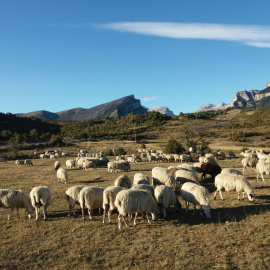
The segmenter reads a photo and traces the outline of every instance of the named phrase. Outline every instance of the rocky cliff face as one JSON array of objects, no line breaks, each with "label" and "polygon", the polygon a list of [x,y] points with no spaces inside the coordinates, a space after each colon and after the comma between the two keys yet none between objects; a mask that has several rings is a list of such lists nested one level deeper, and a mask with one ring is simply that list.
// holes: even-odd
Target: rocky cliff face
[{"label": "rocky cliff face", "polygon": [[134,95],[130,95],[107,103],[106,103],[87,109],[79,108],[63,111],[57,113],[53,113],[45,111],[33,112],[25,114],[17,114],[17,116],[26,117],[35,117],[47,120],[74,121],[81,121],[100,118],[103,117],[112,117],[125,116],[132,112],[135,114],[142,114],[148,111],[146,108],[142,106],[139,99],[135,99]]},{"label": "rocky cliff face", "polygon": [[168,110],[170,109],[164,106],[154,106],[148,110],[148,111],[152,112],[150,111],[154,111],[158,112],[162,114],[166,114],[168,116],[174,116],[176,115],[172,112],[174,111]]}]

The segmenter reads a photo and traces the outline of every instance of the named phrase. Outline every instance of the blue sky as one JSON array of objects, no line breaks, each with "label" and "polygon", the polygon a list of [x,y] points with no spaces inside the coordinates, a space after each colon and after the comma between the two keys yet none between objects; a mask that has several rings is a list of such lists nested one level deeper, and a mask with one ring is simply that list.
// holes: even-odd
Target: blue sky
[{"label": "blue sky", "polygon": [[269,66],[270,54],[270,29],[269,20],[270,0],[238,0],[195,0],[191,1],[173,0],[165,1],[151,0],[99,0],[71,1],[67,0],[27,1],[0,0],[0,112],[23,113],[39,110],[46,110],[56,112],[78,107],[88,108],[133,94],[145,107],[166,106],[176,114],[196,111],[201,105],[209,103],[231,102],[237,91],[257,89],[261,91],[270,80]]}]

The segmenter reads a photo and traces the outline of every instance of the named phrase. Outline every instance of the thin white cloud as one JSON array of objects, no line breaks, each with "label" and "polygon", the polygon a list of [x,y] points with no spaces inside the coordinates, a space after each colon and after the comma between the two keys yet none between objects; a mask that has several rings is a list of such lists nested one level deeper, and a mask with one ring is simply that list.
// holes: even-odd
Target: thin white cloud
[{"label": "thin white cloud", "polygon": [[152,96],[154,97],[145,97],[141,100],[145,102],[150,101],[156,100],[158,97],[156,96]]},{"label": "thin white cloud", "polygon": [[150,22],[120,22],[116,23],[111,23],[98,26],[105,29],[123,32],[127,32],[139,34],[156,36],[179,39],[201,39],[218,40],[238,42],[250,46],[269,48],[270,42],[270,26],[246,25],[229,25],[219,24],[197,23],[172,23]]}]

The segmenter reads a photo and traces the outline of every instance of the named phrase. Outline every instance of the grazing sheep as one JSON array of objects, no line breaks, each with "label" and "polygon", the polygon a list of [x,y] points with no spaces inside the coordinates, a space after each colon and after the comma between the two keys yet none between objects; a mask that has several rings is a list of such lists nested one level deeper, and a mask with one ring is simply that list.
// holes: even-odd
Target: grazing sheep
[{"label": "grazing sheep", "polygon": [[103,192],[103,223],[105,223],[105,216],[108,211],[108,218],[110,225],[111,223],[111,214],[114,209],[116,209],[115,204],[114,204],[116,196],[118,193],[127,188],[116,186],[108,186]]},{"label": "grazing sheep", "polygon": [[198,177],[196,171],[195,173],[190,171],[184,170],[179,169],[179,170],[175,172],[175,178],[177,182],[181,185],[182,185],[186,182],[191,182],[199,184],[199,182]]},{"label": "grazing sheep", "polygon": [[129,213],[135,213],[134,224],[135,226],[138,213],[146,213],[147,219],[149,224],[150,223],[151,224],[148,213],[152,213],[152,217],[153,221],[155,219],[157,214],[158,214],[158,210],[157,205],[153,197],[149,191],[143,190],[132,190],[128,189],[130,190],[123,190],[118,193],[115,200],[115,206],[116,206],[119,213],[118,219],[119,223],[119,230],[122,230],[121,218],[122,218],[126,226],[129,227],[128,226],[125,220],[125,216]]},{"label": "grazing sheep", "polygon": [[115,169],[115,172],[128,171],[130,171],[130,164],[128,162],[124,161],[111,161],[113,162],[108,162],[107,166],[108,168],[108,172],[111,173],[113,172],[113,169]]},{"label": "grazing sheep", "polygon": [[167,173],[167,169],[166,168],[158,167],[154,167],[152,170],[152,184],[155,188],[156,185],[166,185],[171,186],[175,189],[173,190],[179,190],[180,188],[180,184],[175,180],[174,176],[171,175]]},{"label": "grazing sheep", "polygon": [[76,216],[74,208],[75,204],[76,204],[80,205],[79,200],[79,194],[81,190],[85,187],[87,187],[84,185],[75,185],[71,187],[65,192],[67,201],[69,205],[69,209],[70,217],[72,212],[74,217]]},{"label": "grazing sheep", "polygon": [[115,179],[114,186],[118,186],[128,188],[128,189],[130,188],[132,184],[130,178],[126,175],[120,175],[116,180]]},{"label": "grazing sheep", "polygon": [[180,154],[180,161],[183,162],[191,162],[192,160],[191,156],[190,155],[186,155],[182,154],[181,156]]},{"label": "grazing sheep", "polygon": [[17,160],[16,159],[15,164],[18,168],[19,165],[24,165],[24,160]]},{"label": "grazing sheep", "polygon": [[238,200],[240,200],[240,195],[241,191],[243,193],[242,200],[244,200],[245,193],[246,193],[250,202],[253,202],[254,198],[254,190],[248,181],[246,177],[242,175],[228,174],[220,174],[216,176],[215,181],[216,190],[214,194],[214,199],[216,199],[216,195],[218,191],[222,200],[223,200],[221,190],[230,191],[236,191],[238,194]]},{"label": "grazing sheep", "polygon": [[55,161],[54,166],[56,172],[61,166],[61,162],[59,161]]},{"label": "grazing sheep", "polygon": [[263,176],[263,174],[269,175],[270,173],[270,162],[258,162],[256,165],[257,181],[259,181],[259,175],[260,175],[263,181],[264,183],[265,181],[265,180]]},{"label": "grazing sheep", "polygon": [[223,170],[222,168],[221,174],[230,174],[243,175],[242,172],[236,169],[232,168],[224,168]]},{"label": "grazing sheep", "polygon": [[181,164],[176,167],[179,169],[184,170],[192,172],[196,174],[196,170],[194,166],[189,164]]},{"label": "grazing sheep", "polygon": [[29,214],[29,218],[31,218],[31,215],[34,210],[31,204],[31,201],[29,197],[21,190],[4,189],[0,189],[0,207],[5,208],[11,208],[11,210],[8,216],[8,219],[10,219],[14,209],[15,207],[17,210],[17,217],[20,218],[19,213],[19,208],[25,208]]},{"label": "grazing sheep", "polygon": [[65,185],[68,181],[68,175],[67,170],[66,170],[63,168],[59,168],[57,171],[57,180],[65,183]]},{"label": "grazing sheep", "polygon": [[157,186],[154,191],[154,194],[157,204],[162,210],[164,218],[166,219],[167,215],[166,213],[170,206],[171,205],[173,205],[177,211],[181,210],[179,209],[179,205],[181,209],[181,205],[172,187],[171,187],[164,185],[159,185],[161,186]]},{"label": "grazing sheep", "polygon": [[87,168],[89,168],[93,170],[97,168],[97,166],[95,162],[91,160],[86,159],[86,160],[83,161],[83,170],[84,168],[87,172]]},{"label": "grazing sheep", "polygon": [[148,184],[148,185],[150,184],[150,180],[148,176],[143,174],[144,173],[136,173],[134,174],[133,185],[140,184]]},{"label": "grazing sheep", "polygon": [[0,162],[4,162],[7,163],[6,159],[2,157],[0,158]]},{"label": "grazing sheep", "polygon": [[76,164],[76,161],[72,159],[68,159],[70,160],[66,160],[66,168],[69,169],[75,168]]},{"label": "grazing sheep", "polygon": [[38,220],[38,218],[39,208],[43,206],[43,210],[44,220],[48,219],[47,218],[47,208],[52,197],[52,196],[51,192],[49,188],[45,186],[37,186],[32,189],[30,193],[30,197],[32,205],[35,209],[36,213],[36,220]]},{"label": "grazing sheep", "polygon": [[80,192],[79,196],[80,206],[82,210],[82,215],[84,220],[85,220],[85,216],[84,211],[85,213],[85,207],[87,207],[90,220],[92,220],[92,210],[98,208],[100,213],[100,210],[103,206],[103,194],[104,188],[97,187],[91,186],[87,186],[89,187],[84,187]]},{"label": "grazing sheep", "polygon": [[241,162],[243,166],[243,172],[245,172],[246,167],[250,167],[255,169],[256,167],[256,165],[258,162],[257,158],[253,157],[254,158],[249,158],[245,157]]},{"label": "grazing sheep", "polygon": [[202,173],[201,178],[201,180],[206,177],[207,174],[210,174],[212,179],[213,180],[216,176],[217,175],[221,173],[221,168],[218,164],[214,163],[205,163],[201,164]]},{"label": "grazing sheep", "polygon": [[24,159],[24,165],[27,166],[33,166],[33,164],[31,160],[30,159],[26,159],[25,161]]},{"label": "grazing sheep", "polygon": [[188,213],[189,207],[189,203],[192,203],[194,206],[194,210],[193,215],[195,215],[196,209],[196,205],[200,205],[200,214],[202,217],[202,207],[204,208],[204,212],[207,218],[211,218],[210,209],[210,205],[209,207],[210,202],[209,198],[209,194],[208,190],[204,187],[196,184],[195,183],[187,182],[188,183],[184,183],[180,191],[181,195],[185,201],[186,205],[186,210]]}]

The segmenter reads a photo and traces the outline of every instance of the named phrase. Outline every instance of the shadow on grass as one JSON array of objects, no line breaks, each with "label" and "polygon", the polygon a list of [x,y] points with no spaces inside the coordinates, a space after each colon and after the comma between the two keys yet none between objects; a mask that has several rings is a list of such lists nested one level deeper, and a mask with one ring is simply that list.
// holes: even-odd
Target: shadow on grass
[{"label": "shadow on grass", "polygon": [[96,179],[84,181],[78,181],[78,183],[85,184],[100,183],[105,181],[106,180],[101,180],[101,178],[96,178]]}]

